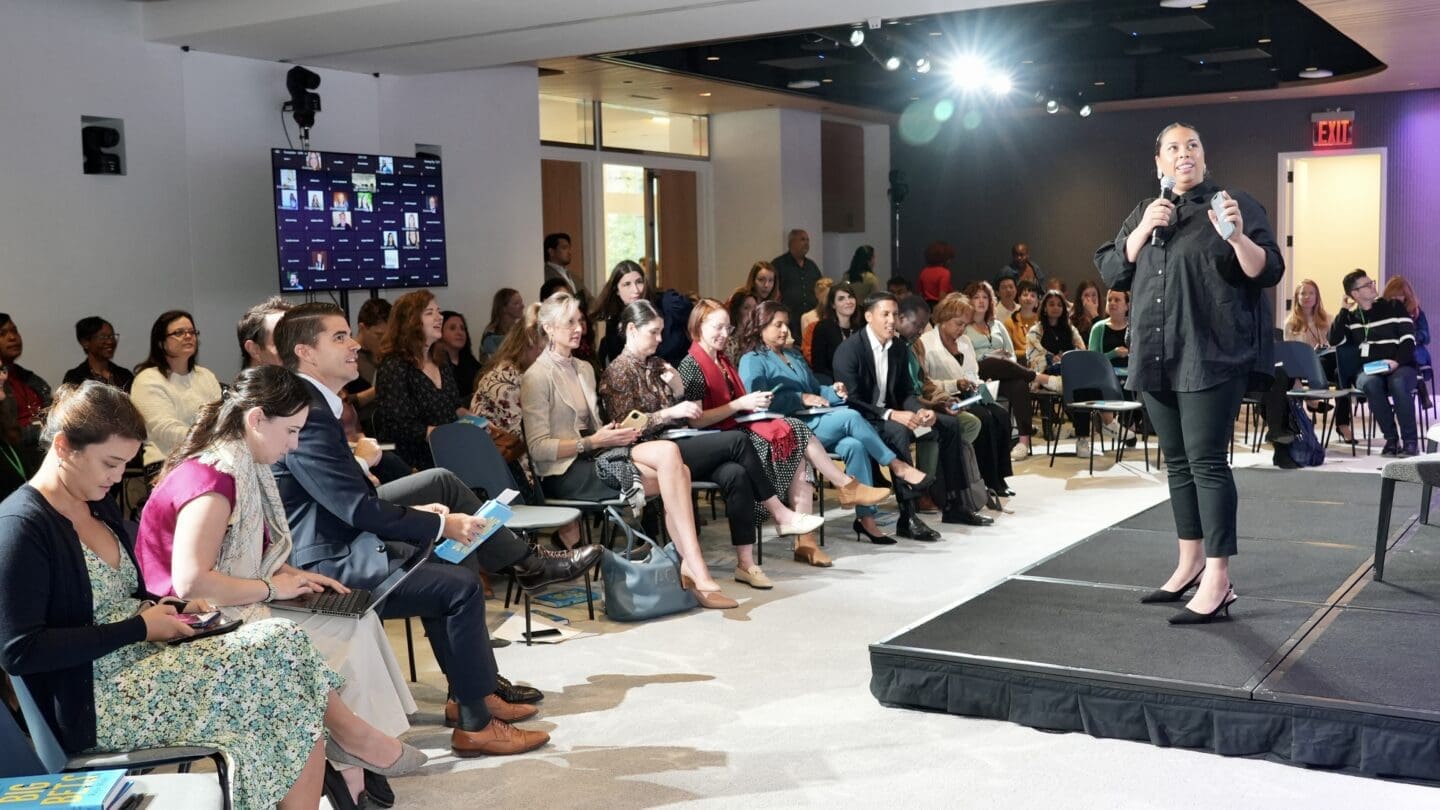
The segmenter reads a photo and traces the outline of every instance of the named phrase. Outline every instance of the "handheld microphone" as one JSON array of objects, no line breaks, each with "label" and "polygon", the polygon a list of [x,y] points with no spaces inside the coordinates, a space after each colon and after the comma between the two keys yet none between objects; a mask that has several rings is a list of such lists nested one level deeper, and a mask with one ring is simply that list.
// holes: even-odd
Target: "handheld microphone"
[{"label": "handheld microphone", "polygon": [[[1174,177],[1169,175],[1163,175],[1160,179],[1160,196],[1167,200],[1171,199],[1172,191],[1176,183]],[[1168,238],[1168,235],[1162,235],[1162,229],[1157,228],[1152,231],[1151,246],[1155,247],[1162,246]],[[1164,230],[1168,230],[1170,226],[1168,226]]]}]

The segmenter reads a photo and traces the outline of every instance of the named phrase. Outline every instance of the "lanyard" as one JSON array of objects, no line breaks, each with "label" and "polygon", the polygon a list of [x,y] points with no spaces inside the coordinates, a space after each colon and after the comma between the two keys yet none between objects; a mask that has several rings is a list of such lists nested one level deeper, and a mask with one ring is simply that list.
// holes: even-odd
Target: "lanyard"
[{"label": "lanyard", "polygon": [[1364,309],[1357,306],[1356,312],[1362,324],[1362,327],[1364,331],[1364,341],[1368,342],[1370,327],[1366,318]]},{"label": "lanyard", "polygon": [[25,471],[16,451],[6,443],[0,442],[0,450],[4,450],[2,454],[6,462],[16,473],[22,481],[26,478]]}]

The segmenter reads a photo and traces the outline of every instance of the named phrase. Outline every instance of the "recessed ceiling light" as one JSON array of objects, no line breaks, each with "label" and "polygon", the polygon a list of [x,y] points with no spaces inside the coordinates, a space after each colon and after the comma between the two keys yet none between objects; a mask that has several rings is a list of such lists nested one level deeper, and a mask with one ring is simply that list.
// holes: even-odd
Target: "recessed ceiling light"
[{"label": "recessed ceiling light", "polygon": [[1058,100],[1052,98],[1045,102],[1045,111],[1049,114],[1055,114],[1059,112],[1061,108],[1061,106]]},{"label": "recessed ceiling light", "polygon": [[1257,40],[1257,44],[1269,44],[1272,42],[1272,38],[1268,37],[1262,37]]},{"label": "recessed ceiling light", "polygon": [[884,68],[889,71],[893,71],[898,70],[902,63],[901,57],[893,55],[886,59],[883,63]]},{"label": "recessed ceiling light", "polygon": [[1177,9],[1187,9],[1200,8],[1205,5],[1205,0],[1160,0],[1159,5],[1164,8]]},{"label": "recessed ceiling light", "polygon": [[943,32],[937,31],[932,31],[928,34],[933,37],[938,37],[943,35]]},{"label": "recessed ceiling light", "polygon": [[821,80],[822,84],[829,84],[833,83],[833,79],[829,78],[824,78],[822,79]]},{"label": "recessed ceiling light", "polygon": [[711,97],[713,93],[706,91],[708,92],[701,92],[700,91],[699,96],[704,97]]},{"label": "recessed ceiling light", "polygon": [[1320,79],[1333,77],[1334,74],[1331,70],[1315,66],[1305,68],[1305,69],[1299,72],[1299,77],[1307,79]]},{"label": "recessed ceiling light", "polygon": [[720,61],[720,56],[712,54],[706,57],[706,61],[712,62],[716,62]]},{"label": "recessed ceiling light", "polygon": [[805,79],[787,82],[787,88],[798,90],[812,89],[820,86],[820,82],[812,79]]},{"label": "recessed ceiling light", "polygon": [[865,32],[862,30],[857,28],[852,30],[848,39],[849,43],[852,47],[859,47],[865,42]]},{"label": "recessed ceiling light", "polygon": [[1102,87],[1106,85],[1106,81],[1100,80],[1102,81],[1097,81],[1093,82],[1093,86]]}]

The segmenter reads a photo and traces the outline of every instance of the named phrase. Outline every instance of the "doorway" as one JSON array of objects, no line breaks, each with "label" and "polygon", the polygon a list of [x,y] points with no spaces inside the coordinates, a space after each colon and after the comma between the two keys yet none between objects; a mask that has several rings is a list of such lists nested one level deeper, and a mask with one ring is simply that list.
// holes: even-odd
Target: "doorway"
[{"label": "doorway", "polygon": [[1341,305],[1343,275],[1355,269],[1363,269],[1384,286],[1385,226],[1387,190],[1387,152],[1386,148],[1341,151],[1281,153],[1278,157],[1278,199],[1277,234],[1285,260],[1287,274],[1276,296],[1276,324],[1280,326],[1289,312],[1296,283],[1306,278],[1315,281],[1321,290],[1321,298],[1332,317]]},{"label": "doorway", "polygon": [[620,260],[639,260],[643,257],[658,258],[658,274],[653,280],[656,289],[673,288],[686,293],[699,291],[698,177],[696,172],[676,169],[652,169],[634,165],[604,164],[603,169],[603,188],[605,277]]}]

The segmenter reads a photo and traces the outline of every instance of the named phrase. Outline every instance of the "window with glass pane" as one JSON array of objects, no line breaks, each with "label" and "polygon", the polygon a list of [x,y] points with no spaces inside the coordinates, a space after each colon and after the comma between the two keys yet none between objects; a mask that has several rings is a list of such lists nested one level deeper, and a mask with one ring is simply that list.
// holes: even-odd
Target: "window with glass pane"
[{"label": "window with glass pane", "polygon": [[649,110],[602,103],[600,112],[602,125],[601,148],[631,149],[698,157],[708,157],[708,118],[704,116]]},{"label": "window with glass pane", "polygon": [[644,194],[645,172],[644,167],[612,164],[604,164],[604,192],[603,208],[605,220],[604,240],[605,246],[605,275],[621,260],[637,260],[646,255],[645,242],[645,198]]},{"label": "window with glass pane", "polygon": [[589,101],[551,96],[541,94],[539,98],[540,136],[541,141],[590,146],[594,146],[593,104]]}]

